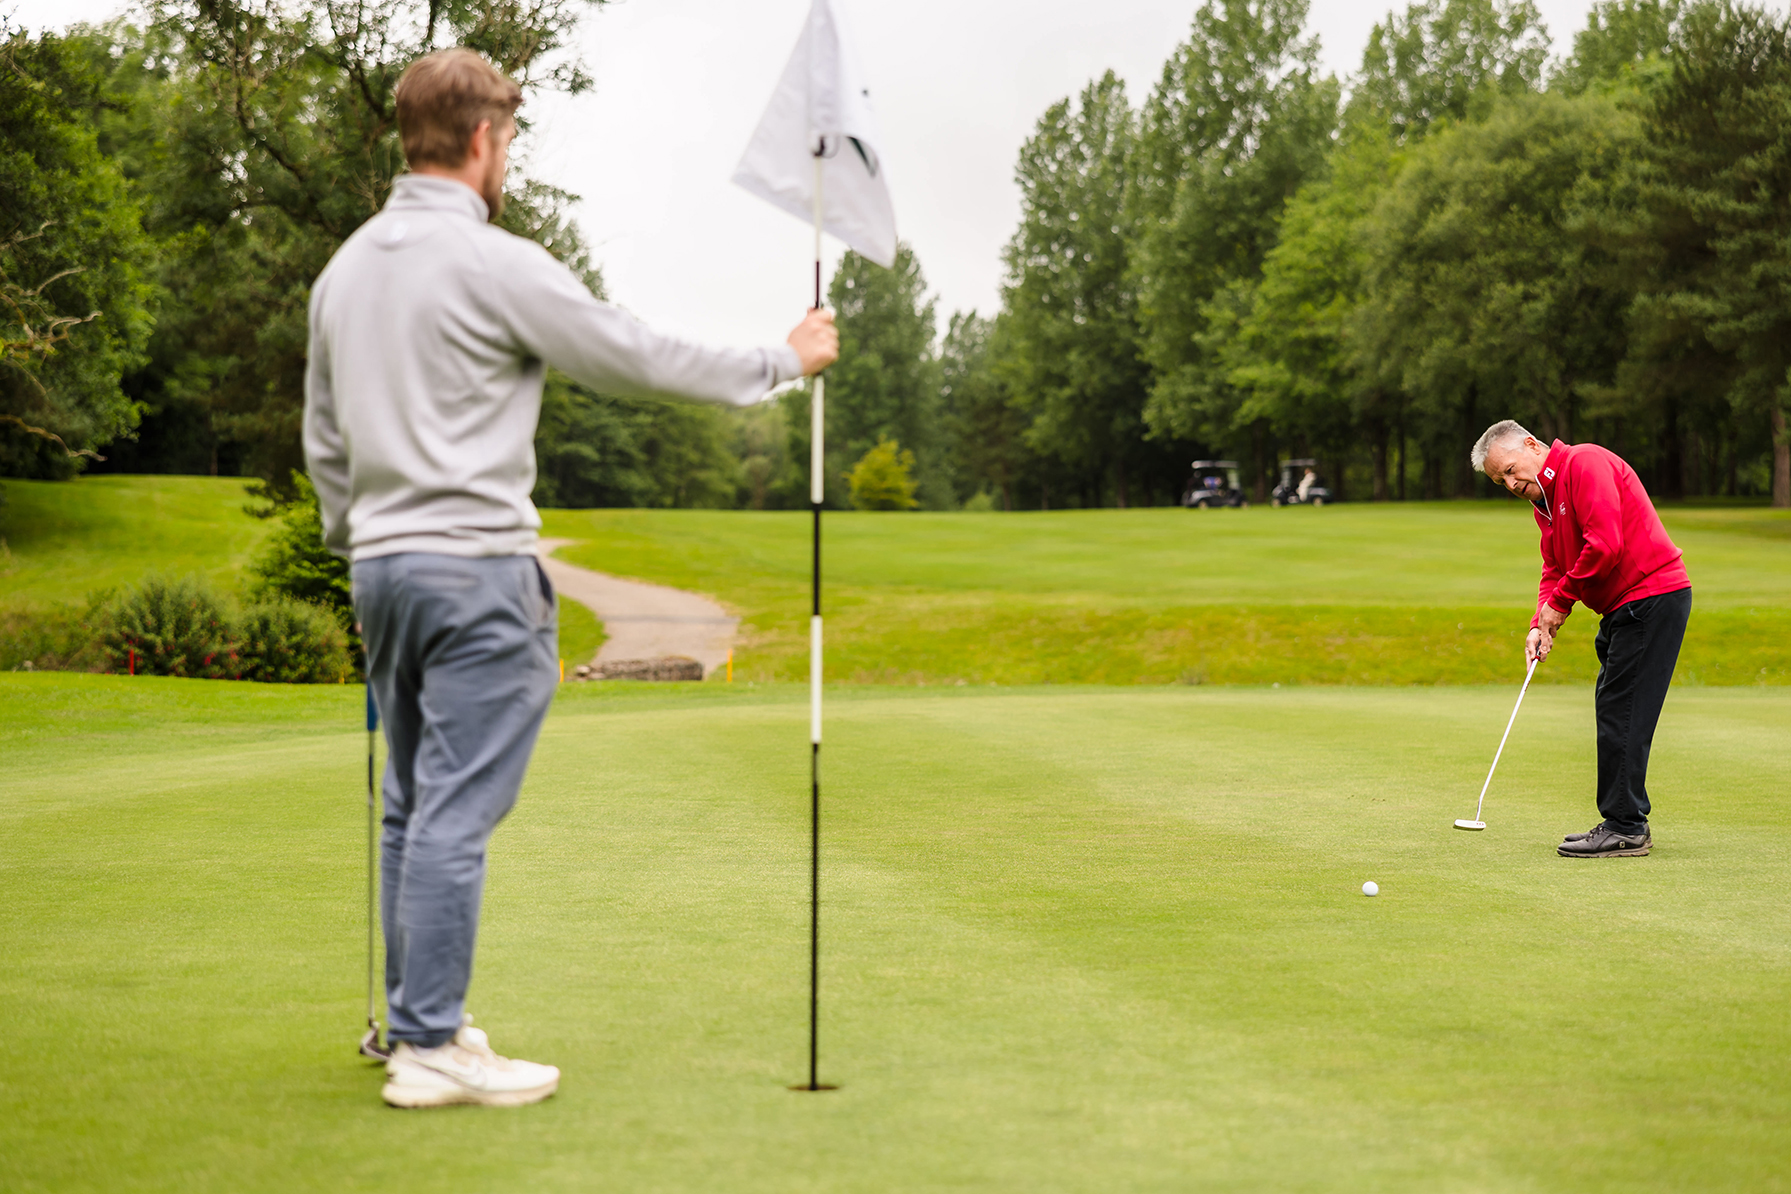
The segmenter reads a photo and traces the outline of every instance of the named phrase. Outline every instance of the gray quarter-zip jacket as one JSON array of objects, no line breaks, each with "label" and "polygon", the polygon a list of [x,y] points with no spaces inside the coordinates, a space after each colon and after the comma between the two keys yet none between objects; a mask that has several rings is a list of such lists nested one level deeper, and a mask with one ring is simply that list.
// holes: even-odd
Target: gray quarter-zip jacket
[{"label": "gray quarter-zip jacket", "polygon": [[530,553],[542,523],[530,499],[537,471],[533,449],[546,365],[609,394],[674,396],[745,406],[802,372],[798,356],[790,346],[743,350],[709,348],[655,332],[621,310],[596,299],[578,278],[539,244],[489,225],[487,204],[470,187],[444,178],[408,174],[397,179],[385,208],[348,238],[318,278],[311,295],[303,443],[329,550],[359,560],[409,551],[476,557]]}]

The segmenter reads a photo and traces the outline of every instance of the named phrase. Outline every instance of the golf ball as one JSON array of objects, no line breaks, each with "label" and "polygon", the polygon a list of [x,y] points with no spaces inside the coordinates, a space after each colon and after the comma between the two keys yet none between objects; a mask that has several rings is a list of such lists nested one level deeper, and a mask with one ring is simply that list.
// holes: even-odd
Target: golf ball
[{"label": "golf ball", "polygon": [[1362,887],[1362,895],[1371,897],[1377,895],[1379,891],[1378,884],[1372,880],[1364,883]]}]

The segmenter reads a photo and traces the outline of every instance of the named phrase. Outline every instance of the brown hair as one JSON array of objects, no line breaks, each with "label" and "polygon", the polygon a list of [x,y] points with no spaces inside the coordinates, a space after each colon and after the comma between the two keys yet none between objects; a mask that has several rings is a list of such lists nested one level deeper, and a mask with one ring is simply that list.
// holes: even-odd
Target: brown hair
[{"label": "brown hair", "polygon": [[402,146],[409,166],[435,165],[452,168],[465,161],[469,139],[482,121],[490,120],[495,129],[512,116],[523,100],[520,87],[471,50],[456,48],[432,53],[410,64],[394,89]]}]

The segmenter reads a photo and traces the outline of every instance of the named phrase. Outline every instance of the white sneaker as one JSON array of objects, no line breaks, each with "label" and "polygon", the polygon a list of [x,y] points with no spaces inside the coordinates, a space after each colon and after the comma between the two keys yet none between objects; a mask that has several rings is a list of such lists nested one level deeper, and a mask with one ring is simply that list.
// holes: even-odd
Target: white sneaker
[{"label": "white sneaker", "polygon": [[385,1103],[396,1107],[417,1108],[469,1104],[493,1106],[517,1106],[540,1102],[555,1093],[561,1073],[557,1067],[501,1057],[490,1048],[486,1032],[472,1026],[469,1015],[452,1041],[436,1048],[418,1048],[407,1042],[398,1042],[387,1065],[388,1080],[381,1092]]}]

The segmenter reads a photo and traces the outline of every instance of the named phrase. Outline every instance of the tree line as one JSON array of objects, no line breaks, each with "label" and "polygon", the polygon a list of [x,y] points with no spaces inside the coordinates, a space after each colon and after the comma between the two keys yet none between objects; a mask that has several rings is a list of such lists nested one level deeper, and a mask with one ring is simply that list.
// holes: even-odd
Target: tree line
[{"label": "tree line", "polygon": [[[1111,72],[1047,109],[1018,156],[1021,221],[1005,248],[1000,310],[940,317],[911,248],[887,271],[848,253],[829,285],[844,350],[828,381],[828,502],[852,504],[850,475],[903,474],[861,489],[933,509],[1159,505],[1177,500],[1194,457],[1235,458],[1260,499],[1282,457],[1315,457],[1345,497],[1395,500],[1484,494],[1465,451],[1486,423],[1515,416],[1541,435],[1604,443],[1630,460],[1658,496],[1791,495],[1791,32],[1784,17],[1732,0],[1600,0],[1558,61],[1531,0],[1421,0],[1374,27],[1358,70],[1343,81],[1320,72],[1305,0],[1208,0],[1140,104]],[[15,321],[0,364],[0,472],[47,477],[90,469],[246,473],[283,488],[297,463],[307,286],[338,243],[381,204],[400,165],[389,93],[404,64],[439,44],[472,44],[530,88],[588,86],[568,35],[590,3],[281,5],[192,0],[158,6],[144,29],[117,24],[58,37],[9,34],[0,53],[0,293]],[[541,504],[799,507],[807,502],[808,391],[740,412],[616,398],[550,377],[538,446]],[[504,222],[547,245],[602,291],[562,192],[523,177]]]},{"label": "tree line", "polygon": [[1007,247],[1002,309],[990,320],[954,319],[943,356],[958,363],[951,415],[977,432],[958,457],[965,487],[1000,494],[1004,505],[1173,501],[1194,455],[1236,457],[1261,499],[1281,457],[1318,457],[1349,496],[1382,500],[1487,493],[1465,450],[1492,420],[1514,416],[1541,436],[1603,443],[1632,461],[1657,495],[1764,495],[1791,506],[1791,457],[1784,416],[1791,397],[1791,38],[1784,17],[1722,0],[1606,0],[1595,5],[1565,60],[1549,63],[1544,26],[1529,0],[1424,0],[1376,25],[1348,88],[1320,73],[1303,0],[1207,3],[1141,106],[1110,73],[1046,111],[1018,159],[1023,219]]}]

